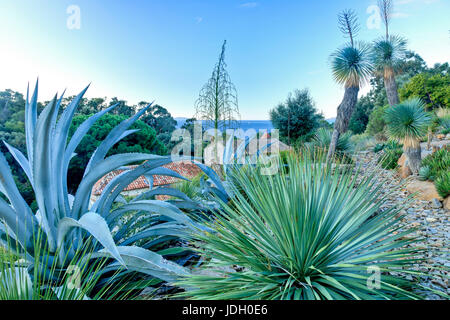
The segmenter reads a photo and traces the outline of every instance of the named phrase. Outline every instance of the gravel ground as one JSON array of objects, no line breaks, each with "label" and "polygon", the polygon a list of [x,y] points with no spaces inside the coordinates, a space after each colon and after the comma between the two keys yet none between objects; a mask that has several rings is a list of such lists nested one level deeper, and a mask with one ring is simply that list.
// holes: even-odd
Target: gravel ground
[{"label": "gravel ground", "polygon": [[[426,262],[420,265],[415,265],[415,269],[434,276],[422,279],[421,285],[444,293],[450,295],[449,280],[450,261],[449,257],[450,239],[450,230],[449,226],[450,211],[437,206],[430,201],[426,201],[414,199],[406,208],[407,216],[401,221],[407,226],[414,227],[418,227],[417,235],[424,237],[425,241],[413,244],[416,246],[427,249]],[[402,181],[394,170],[389,170],[377,169],[377,173],[381,179],[386,178],[388,182],[383,185],[382,192],[387,198],[385,208],[405,201],[410,195],[408,191],[402,187]],[[362,172],[365,173],[371,172],[377,164],[377,156],[374,152],[359,152],[355,158],[357,163],[361,165]],[[436,294],[424,291],[420,293],[425,295],[427,300],[444,299]]]}]

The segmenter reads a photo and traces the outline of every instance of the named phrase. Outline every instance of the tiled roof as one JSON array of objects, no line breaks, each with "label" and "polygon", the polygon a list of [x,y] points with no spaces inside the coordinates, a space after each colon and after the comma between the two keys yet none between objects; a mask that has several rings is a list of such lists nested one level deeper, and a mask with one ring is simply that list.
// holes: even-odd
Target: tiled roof
[{"label": "tiled roof", "polygon": [[[193,163],[188,161],[181,161],[179,162],[175,162],[162,166],[175,171],[181,175],[186,178],[191,179],[198,175],[202,171],[199,167]],[[98,196],[102,193],[104,189],[112,179],[127,170],[133,169],[137,167],[136,165],[132,166],[129,166],[124,169],[120,169],[112,171],[96,182],[93,188],[93,194]],[[160,175],[153,175],[153,185],[154,187],[173,184],[180,181],[180,179],[172,177]],[[128,185],[123,191],[129,191],[150,188],[146,178],[144,176],[140,176],[140,177]]]}]

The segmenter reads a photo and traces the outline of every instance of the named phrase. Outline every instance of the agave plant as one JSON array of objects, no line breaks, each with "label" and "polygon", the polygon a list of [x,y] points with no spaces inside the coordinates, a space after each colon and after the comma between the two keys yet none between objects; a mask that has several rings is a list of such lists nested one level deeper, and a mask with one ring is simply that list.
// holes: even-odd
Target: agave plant
[{"label": "agave plant", "polygon": [[[207,263],[190,276],[182,279],[180,283],[186,290],[181,296],[193,299],[390,299],[418,298],[411,289],[413,282],[404,277],[394,276],[389,272],[414,275],[413,264],[421,261],[422,248],[406,247],[416,241],[408,236],[413,230],[402,230],[399,224],[403,215],[400,207],[392,207],[386,210],[379,210],[387,200],[380,196],[380,189],[384,182],[378,180],[375,174],[365,177],[357,184],[358,176],[346,169],[335,171],[330,164],[312,160],[310,155],[289,156],[289,170],[276,175],[263,175],[257,167],[235,168],[229,173],[241,192],[234,192],[230,203],[221,202],[221,209],[210,226],[217,232],[201,233],[198,237],[200,251]],[[379,277],[376,286],[370,281],[375,271]]]},{"label": "agave plant", "polygon": [[331,64],[333,76],[336,82],[345,86],[344,98],[338,108],[334,129],[328,152],[328,160],[334,155],[340,135],[347,131],[350,119],[356,105],[360,86],[368,80],[373,70],[371,51],[370,46],[361,42],[356,42],[354,39],[359,28],[356,15],[352,10],[342,12],[339,16],[339,20],[340,28],[344,35],[350,39],[350,43],[339,49],[331,55]]},{"label": "agave plant", "polygon": [[431,120],[430,116],[425,110],[425,104],[419,98],[413,98],[402,103],[396,106],[391,107],[385,111],[385,119],[387,124],[388,132],[391,138],[399,140],[403,145],[404,151],[406,155],[409,167],[414,174],[418,174],[421,162],[421,153],[420,140],[426,133]]},{"label": "agave plant", "polygon": [[[135,131],[128,129],[151,105],[144,108],[114,128],[94,152],[85,170],[84,176],[75,194],[67,193],[67,179],[69,163],[79,143],[96,120],[118,105],[112,106],[95,114],[80,125],[68,142],[68,135],[71,121],[79,103],[88,88],[84,89],[59,115],[62,98],[55,96],[38,116],[37,111],[37,101],[38,83],[30,100],[27,92],[25,111],[26,155],[6,143],[7,148],[23,169],[33,188],[39,211],[33,212],[19,193],[4,155],[0,153],[0,192],[7,200],[0,197],[0,239],[4,242],[7,233],[11,236],[20,248],[21,255],[29,264],[33,264],[35,253],[41,247],[48,247],[48,268],[56,261],[58,269],[64,270],[79,250],[85,246],[87,241],[93,238],[91,259],[109,259],[103,272],[107,276],[120,269],[120,275],[129,275],[137,272],[162,281],[173,281],[180,275],[185,275],[189,272],[180,265],[164,258],[163,251],[157,252],[148,249],[162,250],[162,244],[189,234],[196,224],[179,208],[188,206],[195,207],[194,203],[179,191],[168,188],[153,189],[128,203],[120,196],[121,191],[139,176],[166,175],[184,179],[177,173],[161,166],[172,162],[170,157],[136,153],[107,156],[109,149],[119,141]],[[109,182],[96,202],[91,205],[90,198],[94,184],[105,175],[118,168],[136,162],[143,163],[132,170],[127,170]],[[136,234],[129,234],[129,228],[144,218],[148,221],[145,229]],[[166,194],[177,197],[180,201],[165,202],[156,200],[146,200],[157,194]],[[116,208],[112,206],[117,200],[122,204]],[[36,234],[43,234],[37,243]],[[127,223],[122,223],[125,216],[129,217]]]}]

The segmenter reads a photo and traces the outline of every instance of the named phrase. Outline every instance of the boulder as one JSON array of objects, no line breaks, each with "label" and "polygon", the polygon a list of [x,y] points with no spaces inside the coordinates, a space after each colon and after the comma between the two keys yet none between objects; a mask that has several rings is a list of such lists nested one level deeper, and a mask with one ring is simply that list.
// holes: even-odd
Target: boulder
[{"label": "boulder", "polygon": [[445,200],[443,201],[443,205],[444,209],[449,210],[450,210],[450,196],[447,196]]},{"label": "boulder", "polygon": [[404,167],[406,162],[406,156],[404,152],[401,157],[400,157],[398,161],[398,165],[401,167]]},{"label": "boulder", "polygon": [[412,175],[412,173],[411,169],[407,166],[403,166],[399,168],[399,174],[402,179],[406,179],[408,177]]},{"label": "boulder", "polygon": [[436,189],[434,183],[427,181],[420,181],[416,179],[414,179],[407,183],[406,188],[410,193],[417,193],[416,198],[427,201],[433,201],[433,199],[438,199],[439,201],[443,201],[443,198],[438,194]]}]

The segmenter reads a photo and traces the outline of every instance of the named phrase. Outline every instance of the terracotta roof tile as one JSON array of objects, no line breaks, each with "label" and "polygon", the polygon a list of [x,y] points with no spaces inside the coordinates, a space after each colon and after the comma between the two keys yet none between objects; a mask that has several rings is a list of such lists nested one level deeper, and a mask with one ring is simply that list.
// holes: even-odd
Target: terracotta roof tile
[{"label": "terracotta roof tile", "polygon": [[[201,170],[198,166],[193,163],[189,161],[182,161],[178,162],[175,162],[162,166],[172,170],[189,179],[191,179],[200,174]],[[101,194],[110,181],[115,177],[127,170],[133,169],[137,167],[137,165],[125,167],[128,169],[120,169],[112,171],[96,182],[93,188],[93,194],[97,196]],[[178,178],[160,175],[153,175],[153,187],[173,184],[181,180]],[[128,185],[123,191],[129,191],[150,188],[146,178],[144,176],[140,176],[140,177]]]}]

